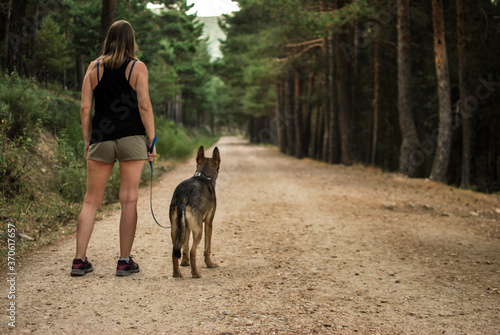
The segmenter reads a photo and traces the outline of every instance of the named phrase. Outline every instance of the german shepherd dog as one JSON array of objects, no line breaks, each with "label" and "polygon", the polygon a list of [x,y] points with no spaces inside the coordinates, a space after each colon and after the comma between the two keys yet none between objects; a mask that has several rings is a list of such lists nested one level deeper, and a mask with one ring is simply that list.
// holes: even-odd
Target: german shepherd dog
[{"label": "german shepherd dog", "polygon": [[[181,266],[187,266],[191,265],[191,273],[193,278],[200,278],[196,263],[196,251],[202,237],[203,222],[205,225],[205,251],[204,249],[205,262],[208,268],[214,268],[219,266],[211,261],[211,250],[212,224],[216,209],[216,205],[215,182],[217,178],[220,164],[220,155],[217,146],[213,151],[212,158],[206,158],[204,154],[204,147],[200,146],[196,159],[197,166],[196,171],[193,177],[182,182],[175,189],[170,205],[169,215],[171,226],[171,234],[173,246],[172,261],[173,259],[173,277],[182,277],[179,266],[179,260],[181,257],[181,247],[182,249],[182,255]],[[193,244],[189,253],[189,236],[191,231],[193,235]]]}]

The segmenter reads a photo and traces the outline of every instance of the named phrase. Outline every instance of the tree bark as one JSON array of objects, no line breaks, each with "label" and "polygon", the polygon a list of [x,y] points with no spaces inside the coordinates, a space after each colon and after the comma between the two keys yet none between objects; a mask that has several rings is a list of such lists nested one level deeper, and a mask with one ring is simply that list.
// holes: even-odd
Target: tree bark
[{"label": "tree bark", "polygon": [[24,69],[22,59],[24,52],[23,48],[26,43],[26,39],[23,35],[23,27],[26,16],[27,0],[17,0],[12,2],[11,6],[9,24],[8,48],[7,67],[10,74],[15,70],[22,75],[24,74]]},{"label": "tree bark", "polygon": [[293,156],[295,155],[295,144],[294,109],[294,79],[291,71],[287,71],[287,76],[285,80],[285,102],[286,136],[287,150],[287,154]]},{"label": "tree bark", "polygon": [[83,56],[79,54],[75,56],[75,70],[76,74],[75,79],[76,80],[75,85],[75,90],[77,91],[81,90],[84,77],[84,71]]},{"label": "tree bark", "polygon": [[300,100],[301,91],[302,87],[302,80],[301,82],[302,73],[300,69],[295,69],[294,88],[294,106],[293,110],[294,112],[295,134],[295,143],[294,141],[295,149],[295,153],[296,157],[300,159],[303,158],[302,136],[303,130],[302,104]]},{"label": "tree bark", "polygon": [[[303,155],[307,157],[312,156],[311,144],[314,142],[312,132],[313,105],[312,101],[312,97],[314,93],[314,88],[316,73],[312,72],[309,75],[307,94],[307,102],[304,107],[304,114],[303,145],[302,143],[303,151]],[[314,57],[312,62],[316,62],[315,57]]]},{"label": "tree bark", "polygon": [[102,45],[104,41],[110,26],[115,22],[117,5],[117,0],[102,0],[102,5],[101,18],[99,38],[99,44]]},{"label": "tree bark", "polygon": [[314,118],[314,121],[312,125],[311,144],[311,156],[313,159],[320,160],[320,154],[319,156],[320,149],[321,147],[319,139],[318,141],[319,136],[318,136],[321,132],[321,121],[320,123],[321,117],[320,119],[321,112],[321,108],[318,104],[315,108],[315,109],[311,118]]},{"label": "tree bark", "polygon": [[411,43],[410,36],[410,9],[409,0],[398,0],[397,4],[398,8],[397,24],[398,38],[398,108],[400,129],[402,138],[402,143],[400,148],[399,165],[399,172],[404,175],[411,177],[417,177],[420,168],[423,162],[412,156],[418,154],[417,150],[420,146],[415,124],[412,110],[411,87],[411,70],[410,47]]},{"label": "tree bark", "polygon": [[[34,5],[35,5],[35,7],[33,17],[32,33],[30,37],[30,41],[31,47],[30,54],[31,64],[35,64],[36,63],[36,59],[37,49],[38,47],[36,42],[37,40],[39,20],[39,12],[40,2],[36,1]],[[37,74],[31,69],[30,70],[29,77],[33,76],[36,78]]]},{"label": "tree bark", "polygon": [[0,3],[1,8],[0,9],[0,22],[2,22],[0,29],[1,29],[0,34],[1,39],[0,42],[0,48],[3,52],[0,56],[1,68],[4,69],[7,67],[7,50],[9,30],[9,25],[11,0],[1,0]]},{"label": "tree bark", "polygon": [[328,142],[329,152],[329,158],[328,162],[334,164],[340,163],[341,150],[340,143],[340,131],[339,126],[338,105],[338,101],[335,97],[336,87],[336,79],[337,75],[336,66],[336,57],[334,52],[335,48],[334,40],[333,35],[329,43],[331,43],[331,55],[329,59],[329,78],[331,91],[328,93],[332,95],[332,98],[330,100],[329,108],[328,112],[330,116],[329,119],[329,123],[325,126],[329,128],[330,137]]},{"label": "tree bark", "polygon": [[179,93],[176,97],[175,112],[175,123],[182,125],[183,125],[183,121],[184,117],[183,116],[183,104],[182,99],[183,101],[183,94],[181,89]]},{"label": "tree bark", "polygon": [[438,87],[439,105],[439,125],[436,151],[430,177],[431,180],[442,182],[446,182],[452,141],[452,117],[451,98],[449,74],[447,53],[446,49],[444,20],[442,0],[432,0],[434,40],[435,60]]},{"label": "tree bark", "polygon": [[461,188],[469,189],[471,185],[471,159],[472,155],[471,151],[472,125],[472,118],[471,111],[467,110],[467,105],[466,103],[468,95],[466,81],[466,62],[465,51],[464,28],[464,9],[462,0],[456,0],[457,22],[457,39],[458,61],[459,92],[460,96],[460,112],[462,124],[462,154],[461,177]]},{"label": "tree bark", "polygon": [[331,39],[330,35],[325,42],[324,48],[325,62],[324,79],[323,90],[323,103],[321,109],[322,138],[321,151],[320,155],[322,160],[326,162],[330,162],[331,153],[331,149],[330,145],[331,141],[330,139],[332,135],[330,132],[329,123],[330,125],[330,118],[334,116],[330,114],[330,107],[332,103],[331,95],[332,91],[332,85],[331,73],[330,68],[332,60],[331,46],[330,43]]},{"label": "tree bark", "polygon": [[351,96],[350,73],[350,66],[341,49],[341,45],[347,44],[347,35],[345,32],[337,33],[337,44],[335,48],[336,52],[337,74],[336,79],[337,85],[337,90],[338,110],[340,131],[341,149],[341,163],[345,165],[352,165],[353,161],[352,129],[351,116],[352,107]]},{"label": "tree bark", "polygon": [[283,95],[284,95],[283,84],[277,82],[276,87],[276,133],[280,150],[280,152],[285,153],[286,151],[286,138],[285,133],[286,121],[285,116],[283,110],[284,106]]},{"label": "tree bark", "polygon": [[375,40],[374,45],[374,90],[373,113],[373,121],[372,140],[371,157],[370,161],[372,166],[375,166],[376,150],[378,138],[378,132],[379,110],[380,83],[379,70],[380,72],[379,51],[379,44],[377,40]]}]

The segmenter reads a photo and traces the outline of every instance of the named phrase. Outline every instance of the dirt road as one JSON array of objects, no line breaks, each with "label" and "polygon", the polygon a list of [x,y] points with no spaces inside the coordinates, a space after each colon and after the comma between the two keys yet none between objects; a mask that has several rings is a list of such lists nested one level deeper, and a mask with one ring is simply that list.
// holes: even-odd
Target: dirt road
[{"label": "dirt road", "polygon": [[[122,278],[114,276],[118,252],[118,209],[96,223],[88,252],[95,271],[81,278],[69,277],[70,264],[74,254],[74,240],[72,236],[23,258],[17,266],[16,291],[16,328],[8,327],[8,284],[4,276],[1,281],[2,333],[68,334],[438,334],[500,334],[500,202],[498,196],[473,193],[425,180],[414,180],[359,166],[349,167],[330,165],[306,159],[300,160],[280,154],[275,148],[249,145],[238,138],[222,138],[218,144],[222,161],[217,187],[218,207],[214,223],[213,258],[221,267],[209,270],[202,262],[202,247],[199,251],[201,279],[191,279],[188,268],[182,268],[184,278],[172,279],[170,231],[158,227],[152,220],[149,207],[149,188],[141,189],[139,208],[139,225],[133,252],[141,268],[141,273]],[[168,224],[168,205],[175,185],[194,174],[194,159],[161,177],[154,185],[154,204],[156,217],[164,224]]]}]

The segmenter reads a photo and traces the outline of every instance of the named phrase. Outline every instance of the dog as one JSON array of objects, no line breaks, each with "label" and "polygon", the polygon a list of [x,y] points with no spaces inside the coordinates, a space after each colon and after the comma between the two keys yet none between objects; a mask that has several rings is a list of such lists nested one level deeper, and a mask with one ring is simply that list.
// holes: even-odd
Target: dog
[{"label": "dog", "polygon": [[[216,209],[216,203],[215,184],[218,174],[220,163],[220,156],[218,148],[215,147],[212,154],[212,158],[205,157],[203,146],[200,146],[196,159],[196,171],[193,177],[182,182],[175,188],[170,205],[169,214],[171,226],[171,235],[173,247],[172,257],[173,265],[173,277],[182,277],[179,266],[179,260],[181,257],[181,247],[182,249],[182,255],[181,266],[187,266],[191,265],[191,273],[193,278],[200,278],[196,261],[196,251],[202,237],[203,223],[205,232],[205,248],[204,250],[205,262],[208,268],[215,268],[219,266],[211,260],[211,241],[213,225],[213,221]],[[192,232],[193,240],[191,249],[189,252],[189,244],[190,232]]]}]

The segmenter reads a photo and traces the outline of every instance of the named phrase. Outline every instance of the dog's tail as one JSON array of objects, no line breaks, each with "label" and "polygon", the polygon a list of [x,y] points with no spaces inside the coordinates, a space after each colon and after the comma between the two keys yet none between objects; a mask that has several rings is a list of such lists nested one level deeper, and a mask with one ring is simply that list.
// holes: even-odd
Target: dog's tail
[{"label": "dog's tail", "polygon": [[173,247],[173,255],[178,258],[181,258],[181,249],[184,243],[186,234],[186,223],[185,208],[185,204],[179,204],[176,209],[177,213],[177,218],[176,216],[177,224],[177,233],[175,239],[175,241]]}]

